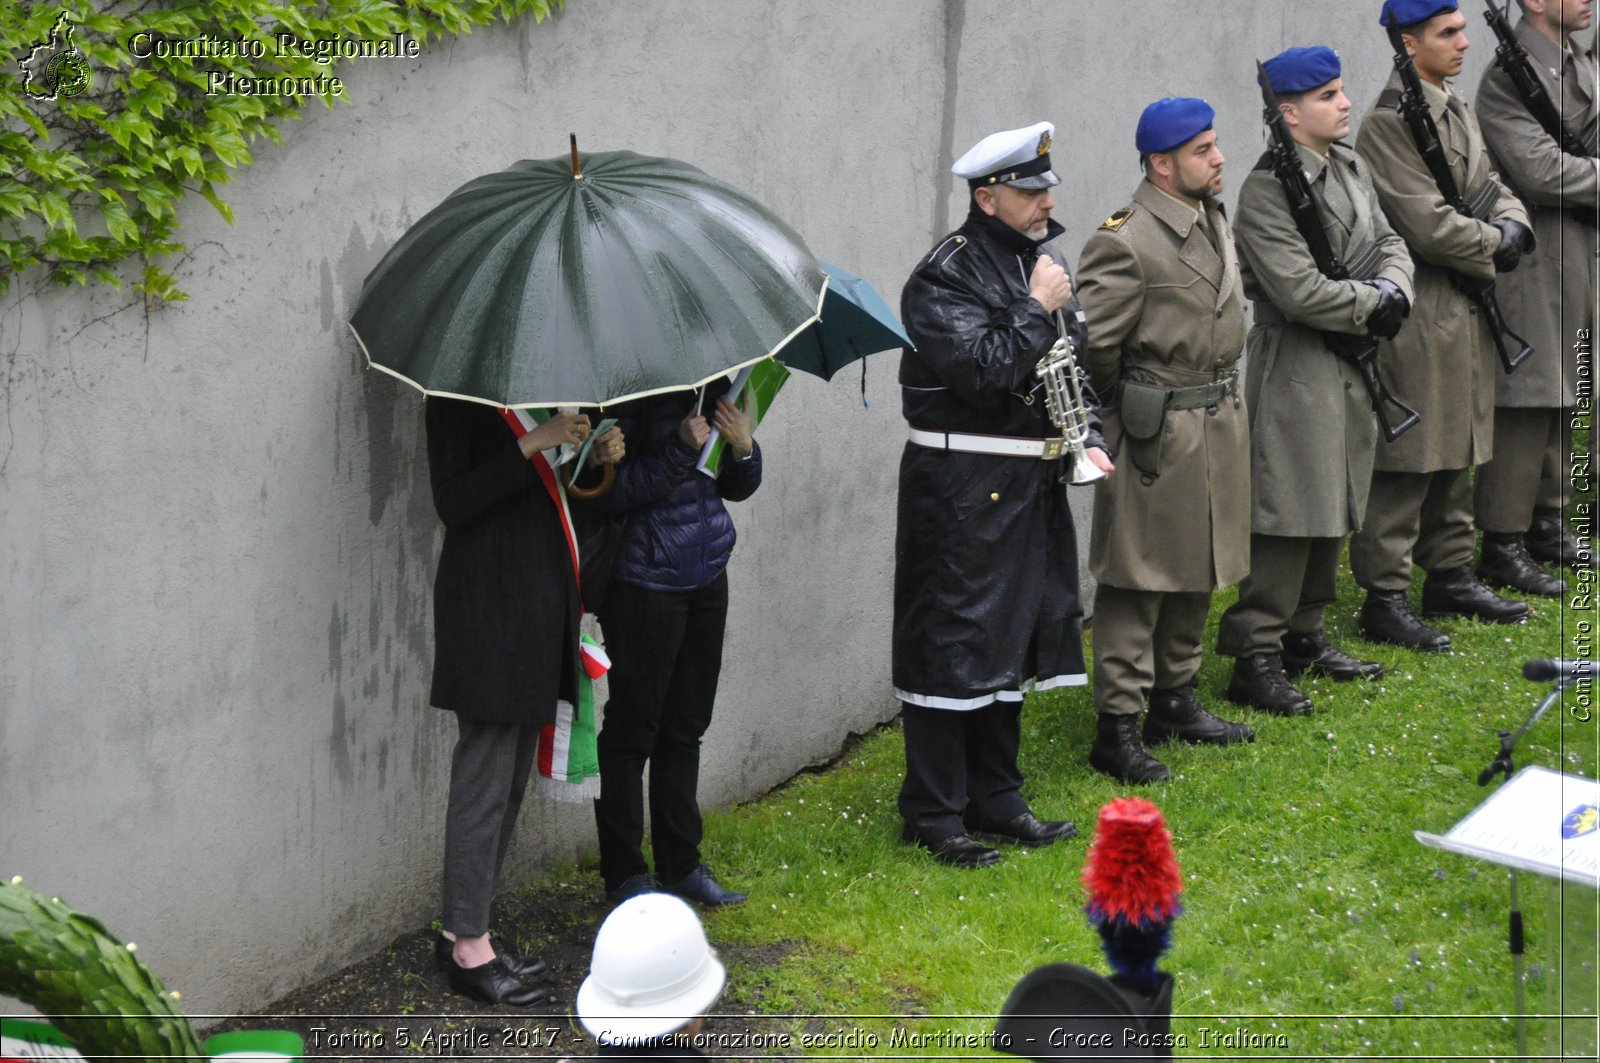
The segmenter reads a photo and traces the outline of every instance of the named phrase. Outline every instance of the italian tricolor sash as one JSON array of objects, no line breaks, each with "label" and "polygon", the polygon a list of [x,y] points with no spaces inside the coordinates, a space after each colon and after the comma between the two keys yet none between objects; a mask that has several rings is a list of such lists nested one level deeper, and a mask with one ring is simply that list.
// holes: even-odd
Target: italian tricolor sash
[{"label": "italian tricolor sash", "polygon": [[[599,780],[593,685],[610,668],[610,662],[599,642],[587,635],[580,636],[580,670],[577,680],[577,705],[562,700],[557,702],[555,722],[541,727],[537,753],[538,776],[536,788],[541,794],[565,801],[587,801],[599,796]],[[575,582],[579,581],[580,561],[578,544],[564,487],[556,471],[560,461],[559,447],[536,452],[530,460],[540,480],[555,505],[570,556]],[[548,410],[502,409],[501,414],[519,439],[551,416]]]}]

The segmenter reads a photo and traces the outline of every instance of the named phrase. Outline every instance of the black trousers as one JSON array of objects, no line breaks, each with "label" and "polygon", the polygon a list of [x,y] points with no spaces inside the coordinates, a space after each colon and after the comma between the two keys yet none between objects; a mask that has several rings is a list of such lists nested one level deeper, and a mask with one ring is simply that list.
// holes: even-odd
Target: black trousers
[{"label": "black trousers", "polygon": [[982,708],[970,710],[931,709],[903,702],[902,717],[905,743],[906,773],[897,803],[906,825],[927,843],[934,843],[975,828],[1001,825],[1030,810],[1020,791],[1023,780],[1017,761],[1020,739],[1021,702],[996,702]]},{"label": "black trousers", "polygon": [[602,873],[608,891],[649,869],[642,852],[644,832],[644,769],[649,763],[649,809],[656,873],[663,883],[673,883],[693,872],[700,862],[702,823],[697,797],[701,739],[711,720],[720,671],[728,602],[726,573],[705,588],[683,592],[654,591],[618,582],[609,587],[601,622],[612,666],[608,676],[610,694],[597,742],[602,794],[595,804]]},{"label": "black trousers", "polygon": [[495,883],[508,849],[532,770],[539,728],[533,724],[506,724],[478,721],[457,715],[459,738],[454,748],[446,819],[443,885],[443,928],[458,936],[478,936],[487,932],[490,904]]}]

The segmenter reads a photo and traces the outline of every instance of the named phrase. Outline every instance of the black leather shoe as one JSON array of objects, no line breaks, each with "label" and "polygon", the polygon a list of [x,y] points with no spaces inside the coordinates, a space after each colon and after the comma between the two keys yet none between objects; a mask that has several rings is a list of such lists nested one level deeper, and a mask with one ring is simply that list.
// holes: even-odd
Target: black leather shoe
[{"label": "black leather shoe", "polygon": [[1385,673],[1380,662],[1359,660],[1331,643],[1324,631],[1308,634],[1289,632],[1284,636],[1282,660],[1286,674],[1292,678],[1308,671],[1341,682],[1359,679],[1378,679]]},{"label": "black leather shoe", "polygon": [[967,834],[959,834],[935,841],[926,840],[908,824],[902,830],[902,840],[926,849],[941,863],[957,868],[970,869],[992,866],[1001,860],[1001,852],[983,844]]},{"label": "black leather shoe", "polygon": [[992,826],[973,825],[970,829],[970,836],[980,841],[1016,844],[1031,847],[1041,847],[1074,837],[1077,832],[1074,824],[1069,821],[1042,821],[1036,818],[1032,812],[1025,812],[1003,824]]},{"label": "black leather shoe", "polygon": [[1130,784],[1143,784],[1164,781],[1171,778],[1171,770],[1148,753],[1141,740],[1138,716],[1133,714],[1102,714],[1098,716],[1097,735],[1089,755],[1089,762],[1096,770]]},{"label": "black leather shoe", "polygon": [[613,904],[619,904],[633,897],[658,890],[659,886],[653,875],[646,873],[639,873],[624,880],[616,887],[606,892],[606,900]]},{"label": "black leather shoe", "polygon": [[1529,530],[1523,538],[1531,559],[1539,563],[1578,569],[1589,567],[1593,560],[1592,553],[1568,529],[1561,513],[1555,510],[1536,510]]},{"label": "black leather shoe", "polygon": [[1482,585],[1471,573],[1467,565],[1429,573],[1424,585],[1422,597],[1423,616],[1428,617],[1455,615],[1472,617],[1496,623],[1519,623],[1529,618],[1531,611],[1526,603],[1501,597]]},{"label": "black leather shoe", "polygon": [[1412,609],[1405,591],[1384,591],[1370,590],[1358,615],[1358,628],[1366,639],[1373,642],[1397,645],[1424,652],[1450,652],[1451,644],[1449,637],[1421,621]]},{"label": "black leather shoe", "polygon": [[447,984],[455,992],[487,1004],[526,1008],[543,1002],[551,996],[551,989],[541,987],[529,986],[513,975],[503,957],[498,956],[479,967],[463,968],[450,959],[445,971]]},{"label": "black leather shoe", "polygon": [[1231,701],[1279,716],[1302,716],[1312,714],[1313,702],[1294,687],[1286,676],[1281,658],[1276,654],[1258,654],[1237,658],[1226,692],[1226,697]]},{"label": "black leather shoe", "polygon": [[659,887],[661,892],[669,893],[707,908],[718,908],[745,903],[747,895],[724,888],[715,878],[710,868],[703,863],[682,880],[672,884],[664,884]]},{"label": "black leather shoe", "polygon": [[1521,535],[1485,532],[1476,574],[1483,583],[1496,587],[1508,588],[1539,597],[1560,598],[1566,594],[1567,586],[1564,580],[1546,573],[1530,556]]},{"label": "black leather shoe", "polygon": [[[537,979],[546,972],[548,965],[541,958],[523,959],[496,947],[497,958],[503,960],[507,968],[514,977],[523,980]],[[440,970],[447,973],[455,964],[453,957],[453,941],[438,932],[435,941],[435,959]]]},{"label": "black leather shoe", "polygon": [[1196,698],[1192,685],[1169,690],[1152,689],[1149,700],[1149,708],[1143,728],[1143,741],[1147,746],[1174,739],[1197,744],[1227,745],[1240,742],[1254,742],[1255,731],[1247,725],[1226,720],[1209,712]]}]

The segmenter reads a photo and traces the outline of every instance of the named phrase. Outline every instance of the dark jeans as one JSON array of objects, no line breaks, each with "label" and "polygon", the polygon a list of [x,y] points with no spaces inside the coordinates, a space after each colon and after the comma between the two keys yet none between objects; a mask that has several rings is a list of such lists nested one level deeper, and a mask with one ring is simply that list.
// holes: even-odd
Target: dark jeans
[{"label": "dark jeans", "polygon": [[926,708],[903,702],[902,717],[905,741],[906,773],[897,803],[905,824],[931,845],[968,830],[1002,825],[1030,809],[1020,793],[1023,780],[1017,761],[1020,739],[1021,702],[997,702],[982,708],[962,711]]},{"label": "dark jeans", "polygon": [[649,869],[641,850],[644,833],[644,769],[650,765],[649,810],[657,876],[666,884],[681,880],[699,866],[702,823],[697,798],[701,738],[710,724],[720,671],[728,601],[726,573],[705,588],[682,592],[653,591],[621,582],[610,586],[601,621],[612,668],[608,674],[610,696],[597,742],[602,792],[595,805],[603,877],[608,890]]}]

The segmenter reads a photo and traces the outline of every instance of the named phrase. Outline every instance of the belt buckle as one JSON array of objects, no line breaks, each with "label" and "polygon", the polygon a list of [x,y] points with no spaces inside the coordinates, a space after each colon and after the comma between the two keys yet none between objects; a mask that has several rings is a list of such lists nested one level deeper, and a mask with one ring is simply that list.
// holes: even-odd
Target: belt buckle
[{"label": "belt buckle", "polygon": [[1061,457],[1065,451],[1066,441],[1061,438],[1048,438],[1043,440],[1043,452],[1041,456],[1043,460],[1051,460]]}]

